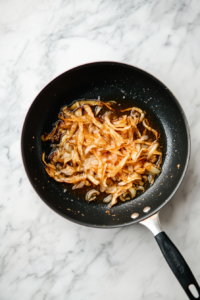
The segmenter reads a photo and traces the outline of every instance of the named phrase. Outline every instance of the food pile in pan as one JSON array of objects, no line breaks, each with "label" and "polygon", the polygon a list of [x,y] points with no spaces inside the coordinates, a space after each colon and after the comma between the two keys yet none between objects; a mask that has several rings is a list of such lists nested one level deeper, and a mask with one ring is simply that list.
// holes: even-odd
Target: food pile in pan
[{"label": "food pile in pan", "polygon": [[[72,189],[80,189],[86,186],[91,186],[91,190],[85,195],[88,202],[96,200],[102,191],[108,194],[103,201],[105,203],[110,203],[110,207],[116,204],[118,200],[126,201],[135,197],[138,191],[145,191],[147,183],[153,184],[156,175],[161,172],[162,154],[161,148],[159,145],[159,135],[157,131],[149,126],[149,122],[145,116],[146,113],[139,108],[135,107],[120,111],[120,115],[113,109],[114,101],[107,102],[88,100],[85,100],[76,102],[70,106],[63,107],[59,115],[59,120],[51,133],[42,136],[43,141],[51,140],[54,148],[53,152],[49,155],[49,164],[45,160],[45,152],[42,157],[46,171],[50,177],[59,182],[73,184]],[[101,114],[102,108],[107,111]]]}]

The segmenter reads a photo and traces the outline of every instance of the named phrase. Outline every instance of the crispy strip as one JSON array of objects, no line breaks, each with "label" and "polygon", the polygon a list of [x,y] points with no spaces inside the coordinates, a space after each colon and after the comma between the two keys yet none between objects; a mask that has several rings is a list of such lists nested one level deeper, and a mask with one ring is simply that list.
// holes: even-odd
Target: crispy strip
[{"label": "crispy strip", "polygon": [[88,119],[92,121],[94,125],[95,125],[99,128],[102,129],[103,127],[103,125],[98,121],[96,119],[94,116],[94,115],[90,107],[88,106],[90,105],[84,105],[84,108],[87,113],[88,113],[88,117],[89,117]]},{"label": "crispy strip", "polygon": [[115,167],[113,171],[109,173],[108,177],[113,177],[114,176],[122,169],[126,162],[128,158],[128,156],[126,156],[123,158],[122,159],[119,164]]},{"label": "crispy strip", "polygon": [[43,152],[42,157],[42,159],[45,165],[49,168],[56,170],[56,167],[52,164],[47,164],[45,160],[45,152]]},{"label": "crispy strip", "polygon": [[60,147],[61,147],[72,137],[75,132],[77,128],[77,123],[73,123],[75,124],[72,124],[72,126],[70,130],[65,133],[61,139],[60,143]]},{"label": "crispy strip", "polygon": [[77,136],[77,143],[78,151],[81,157],[83,157],[83,151],[82,147],[84,140],[83,127],[83,123],[79,123],[78,126],[79,126],[79,130]]},{"label": "crispy strip", "polygon": [[108,116],[108,115],[104,117],[106,118],[104,118],[107,124],[115,130],[120,131],[125,131],[127,130],[132,126],[130,125],[122,128],[118,128],[111,123],[108,117]]},{"label": "crispy strip", "polygon": [[100,181],[99,183],[99,180],[95,179],[93,175],[90,175],[89,173],[86,175],[89,180],[96,185],[99,185]]},{"label": "crispy strip", "polygon": [[41,136],[42,141],[44,141],[44,142],[50,139],[55,135],[59,128],[61,122],[57,122],[56,126],[55,127],[51,133],[47,135],[45,134]]},{"label": "crispy strip", "polygon": [[156,137],[156,139],[157,141],[159,137],[158,132],[146,124],[145,120],[144,119],[142,123],[144,127],[150,131],[152,131]]}]

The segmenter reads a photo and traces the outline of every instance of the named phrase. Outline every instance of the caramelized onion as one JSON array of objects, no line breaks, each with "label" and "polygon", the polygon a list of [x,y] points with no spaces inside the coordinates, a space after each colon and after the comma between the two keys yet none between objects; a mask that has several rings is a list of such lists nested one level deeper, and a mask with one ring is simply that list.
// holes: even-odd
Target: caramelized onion
[{"label": "caramelized onion", "polygon": [[105,198],[103,200],[104,203],[108,203],[111,202],[112,198],[112,195],[110,195]]},{"label": "caramelized onion", "polygon": [[[127,115],[116,116],[114,110],[111,106],[115,104],[115,101],[103,102],[99,100],[85,100],[77,101],[70,106],[63,107],[59,115],[59,119],[62,120],[57,122],[55,127],[52,132],[41,137],[43,141],[51,140],[54,146],[54,150],[49,157],[49,164],[45,160],[45,152],[42,156],[46,171],[50,177],[59,182],[63,182],[73,184],[72,189],[80,189],[87,185],[99,186],[100,192],[96,189],[92,189],[85,195],[88,202],[96,200],[97,195],[101,192],[105,192],[109,195],[103,199],[103,203],[110,203],[110,207],[116,204],[118,199],[124,202],[135,197],[138,191],[144,191],[148,180],[151,185],[156,177],[161,171],[160,166],[162,162],[162,153],[159,146],[159,135],[157,131],[150,126],[145,112],[136,107],[132,107],[120,112],[128,111]],[[108,110],[104,115],[100,115],[100,112],[103,107]],[[155,136],[156,140],[152,140],[152,132]],[[59,144],[54,144],[56,140]]]},{"label": "caramelized onion", "polygon": [[82,181],[72,187],[72,189],[79,189],[84,187],[85,183],[85,181]]},{"label": "caramelized onion", "polygon": [[131,196],[131,198],[134,198],[136,195],[136,189],[132,187],[132,188],[129,189],[129,192]]},{"label": "caramelized onion", "polygon": [[97,195],[101,194],[100,193],[100,192],[94,189],[90,190],[86,195],[86,200],[90,202],[91,201],[95,200]]},{"label": "caramelized onion", "polygon": [[97,116],[102,108],[102,106],[97,106],[95,110],[95,116]]}]

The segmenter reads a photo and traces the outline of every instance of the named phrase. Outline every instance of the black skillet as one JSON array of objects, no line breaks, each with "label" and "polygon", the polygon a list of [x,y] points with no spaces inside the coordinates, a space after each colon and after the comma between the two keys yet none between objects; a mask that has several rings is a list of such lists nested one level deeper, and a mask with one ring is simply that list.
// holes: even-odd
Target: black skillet
[{"label": "black skillet", "polygon": [[[153,233],[166,260],[190,299],[200,299],[200,288],[191,271],[178,250],[163,231],[159,228],[158,212],[173,196],[181,184],[188,165],[190,153],[190,135],[187,121],[184,113],[178,101],[165,85],[151,75],[135,67],[120,63],[112,62],[98,62],[80,66],[63,73],[52,81],[41,91],[32,104],[28,112],[24,123],[21,142],[23,162],[28,176],[35,190],[47,205],[62,216],[69,220],[82,225],[99,228],[113,228],[127,226],[139,222],[148,227]],[[99,96],[102,101],[116,100],[120,108],[135,106],[147,111],[147,117],[151,116],[151,123],[160,130],[164,156],[161,173],[152,186],[147,189],[145,193],[137,196],[134,200],[114,206],[111,211],[112,217],[105,212],[110,204],[103,204],[99,201],[88,204],[84,199],[83,194],[78,194],[67,187],[67,193],[64,186],[50,178],[45,171],[41,158],[44,150],[48,155],[50,151],[50,144],[41,142],[41,135],[52,131],[52,125],[58,118],[58,114],[62,105],[68,105],[76,99],[97,99]]]}]

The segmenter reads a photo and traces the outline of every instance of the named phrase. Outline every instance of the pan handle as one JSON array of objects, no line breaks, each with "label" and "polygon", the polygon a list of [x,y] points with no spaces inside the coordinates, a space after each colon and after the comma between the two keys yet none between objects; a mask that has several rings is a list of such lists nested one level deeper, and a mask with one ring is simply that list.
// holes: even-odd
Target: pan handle
[{"label": "pan handle", "polygon": [[168,264],[176,277],[188,296],[188,298],[192,300],[195,299],[200,299],[200,288],[195,278],[186,262],[183,257],[179,251],[166,234],[161,228],[160,225],[158,213],[140,222],[143,225],[149,229],[153,233],[156,240]]}]

